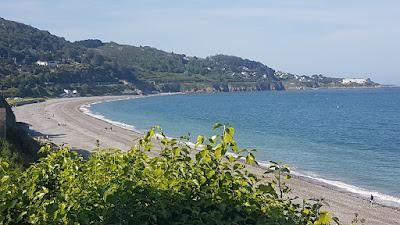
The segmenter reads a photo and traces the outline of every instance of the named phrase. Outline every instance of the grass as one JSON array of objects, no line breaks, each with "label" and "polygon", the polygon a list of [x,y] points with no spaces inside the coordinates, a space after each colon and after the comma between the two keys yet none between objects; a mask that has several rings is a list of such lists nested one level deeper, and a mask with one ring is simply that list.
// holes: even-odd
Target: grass
[{"label": "grass", "polygon": [[45,98],[16,98],[10,99],[12,98],[8,99],[7,98],[7,103],[11,106],[19,106],[27,104],[42,102],[46,100]]}]

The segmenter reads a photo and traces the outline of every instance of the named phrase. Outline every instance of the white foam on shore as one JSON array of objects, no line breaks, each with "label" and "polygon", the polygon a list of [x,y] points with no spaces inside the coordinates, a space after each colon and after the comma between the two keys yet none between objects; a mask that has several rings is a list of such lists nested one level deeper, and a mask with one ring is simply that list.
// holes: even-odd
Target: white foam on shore
[{"label": "white foam on shore", "polygon": [[[82,105],[79,107],[80,111],[89,116],[93,117],[97,119],[102,120],[109,123],[122,128],[125,129],[139,133],[144,133],[142,132],[141,132],[133,126],[125,123],[112,120],[108,119],[104,116],[100,114],[94,113],[90,110],[91,105],[97,104],[102,102],[95,102],[93,103]],[[101,101],[103,102],[116,101],[114,100],[109,100],[107,101]]]},{"label": "white foam on shore", "polygon": [[144,132],[141,131],[134,126],[132,125],[121,122],[116,121],[109,119],[102,115],[101,114],[93,113],[90,109],[92,105],[108,102],[118,101],[125,100],[140,98],[150,97],[157,96],[163,96],[181,94],[185,94],[180,92],[175,92],[177,93],[164,93],[151,95],[141,96],[128,96],[119,98],[111,99],[105,99],[97,101],[96,101],[86,104],[81,105],[79,108],[80,111],[89,116],[93,117],[97,119],[102,120],[119,127],[139,133],[143,134]]},{"label": "white foam on shore", "polygon": [[321,183],[330,185],[331,186],[347,192],[353,193],[358,195],[361,197],[366,199],[366,201],[370,199],[371,193],[374,197],[374,201],[377,203],[384,205],[395,207],[400,207],[400,198],[379,192],[378,191],[368,190],[364,188],[358,187],[354,185],[348,184],[341,181],[324,179],[316,176],[312,176],[301,173],[295,172],[294,170],[293,174],[297,176],[307,178]]},{"label": "white foam on shore", "polygon": [[[307,175],[311,173],[304,172],[304,173],[292,170],[291,173],[296,176],[305,179],[310,180],[323,185],[328,185],[340,191],[343,191],[355,194],[367,201],[369,200],[371,193],[374,197],[374,201],[377,203],[388,206],[393,207],[400,208],[400,197],[396,197],[376,191],[369,190],[339,181],[335,180],[330,180],[318,177],[318,175]],[[90,116],[104,121],[119,127],[139,133],[144,134],[144,132],[139,130],[135,126],[121,122],[116,121],[109,119],[104,116],[100,114],[93,113],[90,109],[91,105],[107,102],[123,100],[130,99],[135,99],[130,97],[126,97],[128,98],[115,99],[99,101],[88,104],[82,105],[79,108],[83,113]],[[258,161],[259,166],[266,168],[270,167],[270,163],[265,161]],[[191,142],[184,142],[194,149],[195,144]],[[237,154],[231,153],[227,153],[227,155],[237,156]],[[161,138],[161,135],[157,135],[157,137]],[[200,149],[201,145],[197,148]]]},{"label": "white foam on shore", "polygon": [[[358,187],[354,185],[348,184],[344,182],[336,180],[332,180],[321,178],[317,174],[309,175],[311,173],[295,171],[292,167],[291,172],[292,174],[298,177],[316,182],[322,185],[328,185],[338,190],[347,192],[355,194],[364,199],[368,201],[372,193],[374,197],[374,201],[377,203],[388,206],[399,208],[400,206],[400,198],[386,194],[376,191],[368,190],[364,188]],[[270,162],[260,161],[257,163],[262,167],[266,168],[270,166]]]}]

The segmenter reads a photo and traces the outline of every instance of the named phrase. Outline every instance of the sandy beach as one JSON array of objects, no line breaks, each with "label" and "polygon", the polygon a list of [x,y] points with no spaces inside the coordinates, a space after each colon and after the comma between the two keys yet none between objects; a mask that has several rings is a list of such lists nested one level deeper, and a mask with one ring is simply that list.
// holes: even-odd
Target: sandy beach
[{"label": "sandy beach", "polygon": [[[128,150],[141,135],[140,133],[117,126],[87,115],[80,111],[80,106],[100,101],[121,99],[128,96],[107,96],[103,97],[88,97],[74,98],[52,99],[45,102],[21,106],[13,109],[16,116],[17,121],[28,124],[33,135],[46,137],[55,144],[64,144],[72,147],[76,149],[86,150],[90,151],[96,147],[97,140],[99,140],[100,147],[112,147],[124,150]],[[373,225],[400,224],[400,209],[377,205],[371,207],[367,199],[348,192],[338,190],[331,186],[300,178],[294,178],[289,182],[289,186],[293,188],[293,194],[305,199],[314,198],[323,198],[329,204],[326,208],[348,225],[354,216],[354,213],[358,213],[360,218],[365,218],[365,224]]]}]

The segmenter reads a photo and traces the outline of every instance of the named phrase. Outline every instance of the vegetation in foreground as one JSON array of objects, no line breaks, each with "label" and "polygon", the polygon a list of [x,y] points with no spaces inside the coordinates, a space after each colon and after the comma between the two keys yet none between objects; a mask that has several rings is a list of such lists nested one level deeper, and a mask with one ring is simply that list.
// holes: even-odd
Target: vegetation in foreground
[{"label": "vegetation in foreground", "polygon": [[[186,144],[188,137],[177,139],[169,139],[157,128],[152,129],[128,152],[113,150],[94,152],[87,160],[65,147],[52,151],[50,146],[43,147],[40,151],[48,154],[22,171],[11,169],[9,163],[0,157],[0,224],[214,224],[325,224],[338,223],[337,219],[330,216],[328,212],[321,210],[320,202],[305,202],[297,204],[286,195],[290,190],[283,181],[290,178],[289,167],[273,163],[266,172],[273,174],[269,180],[261,179],[254,174],[247,172],[245,166],[257,163],[251,151],[238,149],[234,137],[234,129],[216,124],[213,129],[220,129],[223,134],[210,137],[199,136],[195,147]],[[158,156],[150,157],[148,152],[155,148],[155,143],[161,150]],[[195,153],[195,157],[190,156]]]}]

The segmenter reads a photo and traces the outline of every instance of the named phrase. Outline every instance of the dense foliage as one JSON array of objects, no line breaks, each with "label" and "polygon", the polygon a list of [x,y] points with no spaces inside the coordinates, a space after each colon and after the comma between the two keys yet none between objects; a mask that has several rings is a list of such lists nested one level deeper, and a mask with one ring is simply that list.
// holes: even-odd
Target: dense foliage
[{"label": "dense foliage", "polygon": [[214,128],[221,129],[223,134],[210,137],[199,136],[195,147],[185,143],[188,138],[170,139],[156,129],[151,129],[128,153],[115,150],[103,150],[95,152],[88,159],[84,159],[76,153],[64,147],[52,152],[48,145],[40,150],[49,154],[22,172],[11,170],[8,162],[0,157],[0,224],[215,224],[329,224],[338,219],[332,218],[328,212],[321,210],[319,202],[296,204],[286,195],[290,190],[282,180],[290,178],[289,167],[273,163],[266,172],[274,174],[267,179],[262,179],[258,176],[246,171],[246,164],[257,164],[251,151],[238,149],[234,138],[234,129],[217,124]]},{"label": "dense foliage", "polygon": [[[120,94],[124,89],[133,90],[137,88],[143,88],[144,84],[137,80],[137,72],[133,69],[127,69],[108,59],[79,43],[73,43],[44,31],[39,30],[30,26],[0,18],[0,88],[4,96],[9,97],[13,97],[17,96],[21,97],[28,96],[32,97],[57,96],[63,92],[63,89],[79,89],[84,84],[94,87],[100,85],[112,88],[119,85],[121,80],[125,80],[131,82],[133,86],[120,87]],[[49,66],[37,65],[37,61],[49,62]],[[87,94],[93,94],[89,92]]]},{"label": "dense foliage", "polygon": [[14,145],[5,139],[0,139],[0,158],[10,163],[13,168],[11,169],[21,169],[23,166],[25,162],[23,155],[19,151]]},{"label": "dense foliage", "polygon": [[[247,90],[268,90],[273,89],[280,90],[284,89],[281,83],[274,75],[275,71],[262,63],[233,56],[221,55],[211,56],[206,58],[190,57],[183,54],[170,53],[146,46],[142,46],[138,47],[126,45],[120,45],[116,43],[107,43],[96,48],[96,51],[102,55],[115,61],[121,65],[128,67],[138,68],[143,71],[148,71],[150,72],[139,74],[141,78],[154,81],[159,84],[164,85],[173,83],[179,85],[179,90],[202,90],[205,86],[218,91],[228,91],[235,90],[234,86],[240,86]],[[189,85],[198,84],[197,89]],[[266,83],[267,85],[261,86],[257,83]],[[251,89],[248,89],[251,82]]]}]

